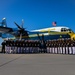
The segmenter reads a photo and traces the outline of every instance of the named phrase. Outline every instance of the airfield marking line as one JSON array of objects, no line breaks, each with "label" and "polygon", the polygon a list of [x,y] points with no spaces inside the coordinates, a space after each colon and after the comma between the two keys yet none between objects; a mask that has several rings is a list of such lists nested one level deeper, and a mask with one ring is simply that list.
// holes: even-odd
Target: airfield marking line
[{"label": "airfield marking line", "polygon": [[22,57],[24,55],[22,55],[18,57],[9,61],[4,63],[0,65],[0,68],[16,60]]}]

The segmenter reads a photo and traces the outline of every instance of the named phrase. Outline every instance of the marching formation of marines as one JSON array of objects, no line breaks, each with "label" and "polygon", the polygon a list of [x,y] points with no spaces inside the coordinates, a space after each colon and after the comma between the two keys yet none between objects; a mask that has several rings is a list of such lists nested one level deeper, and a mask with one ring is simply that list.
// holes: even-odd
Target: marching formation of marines
[{"label": "marching formation of marines", "polygon": [[46,53],[61,54],[75,54],[75,41],[70,39],[59,39],[57,40],[51,40],[45,41],[41,40],[43,41],[35,40],[7,40],[2,42],[2,53],[7,53],[10,54],[8,53],[18,54],[33,53]]}]

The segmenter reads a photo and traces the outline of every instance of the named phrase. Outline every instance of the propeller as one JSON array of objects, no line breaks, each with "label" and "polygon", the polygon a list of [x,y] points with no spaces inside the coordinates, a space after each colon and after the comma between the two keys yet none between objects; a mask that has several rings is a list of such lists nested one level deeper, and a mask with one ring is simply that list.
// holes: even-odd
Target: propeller
[{"label": "propeller", "polygon": [[22,39],[22,35],[24,34],[28,36],[27,32],[29,31],[24,30],[27,28],[23,28],[24,22],[23,18],[22,20],[22,22],[21,26],[19,25],[15,22],[14,22],[16,26],[17,26],[19,30],[18,31],[20,35],[20,39]]},{"label": "propeller", "polygon": [[42,34],[42,39],[38,33],[37,34],[37,35],[40,41],[44,41],[44,34]]},{"label": "propeller", "polygon": [[44,34],[42,34],[41,38],[39,34],[37,34],[40,41],[40,48],[45,49],[47,48],[46,45],[44,37]]}]

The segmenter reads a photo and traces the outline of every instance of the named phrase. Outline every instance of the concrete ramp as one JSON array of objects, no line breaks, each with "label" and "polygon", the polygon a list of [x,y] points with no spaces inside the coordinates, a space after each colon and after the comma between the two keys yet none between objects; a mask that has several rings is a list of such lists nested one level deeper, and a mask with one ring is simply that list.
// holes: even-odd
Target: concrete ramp
[{"label": "concrete ramp", "polygon": [[0,54],[0,75],[75,75],[75,56],[73,55],[67,55],[53,54]]}]

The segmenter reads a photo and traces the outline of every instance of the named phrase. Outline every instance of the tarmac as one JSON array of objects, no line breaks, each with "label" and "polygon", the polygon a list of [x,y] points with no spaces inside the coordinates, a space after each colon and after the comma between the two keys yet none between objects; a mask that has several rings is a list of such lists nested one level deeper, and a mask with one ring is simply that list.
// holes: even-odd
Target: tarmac
[{"label": "tarmac", "polygon": [[0,75],[75,75],[75,55],[69,55],[55,54],[43,54],[39,53],[41,54],[0,54]]}]

